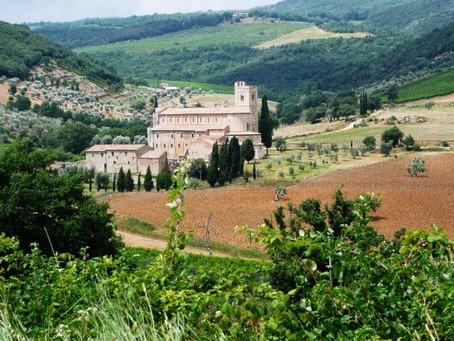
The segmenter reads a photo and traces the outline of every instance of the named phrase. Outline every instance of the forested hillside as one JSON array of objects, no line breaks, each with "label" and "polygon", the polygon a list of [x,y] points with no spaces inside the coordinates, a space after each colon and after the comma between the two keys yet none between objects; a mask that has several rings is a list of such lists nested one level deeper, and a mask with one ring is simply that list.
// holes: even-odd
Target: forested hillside
[{"label": "forested hillside", "polygon": [[[451,67],[454,48],[454,17],[452,11],[454,0],[405,0],[398,2],[387,0],[370,1],[350,0],[289,0],[279,2],[275,5],[256,8],[249,11],[250,18],[243,19],[235,18],[232,12],[216,12],[141,16],[128,18],[88,19],[70,23],[42,23],[31,25],[33,29],[70,47],[85,46],[75,50],[115,69],[121,76],[139,79],[144,85],[146,79],[184,80],[191,82],[204,82],[229,86],[239,79],[258,85],[261,94],[266,93],[270,99],[281,103],[278,110],[283,122],[288,123],[300,119],[304,98],[318,92],[338,93],[347,91],[357,95],[364,88],[373,96],[383,96],[391,84],[400,85]],[[348,38],[336,37],[320,39],[316,36],[305,37],[289,43],[264,49],[256,49],[257,45],[312,26],[333,32],[369,32],[367,36]]]},{"label": "forested hillside", "polygon": [[215,26],[223,22],[232,18],[232,12],[218,13],[208,13],[179,14],[164,15],[136,16],[125,18],[93,19],[89,19],[68,23],[39,23],[31,25],[32,29],[48,37],[53,40],[71,48],[94,45],[106,44],[131,40],[137,40],[157,36],[188,29],[195,27]]},{"label": "forested hillside", "polygon": [[115,71],[107,67],[101,66],[85,56],[79,55],[41,35],[30,30],[27,26],[21,25],[12,25],[4,22],[0,22],[0,76],[5,76],[10,78],[17,77],[21,79],[27,79],[29,76],[30,68],[42,64],[48,64],[52,61],[58,65],[66,69],[88,77],[89,79],[102,86],[112,86],[117,88],[122,86],[122,79]]}]

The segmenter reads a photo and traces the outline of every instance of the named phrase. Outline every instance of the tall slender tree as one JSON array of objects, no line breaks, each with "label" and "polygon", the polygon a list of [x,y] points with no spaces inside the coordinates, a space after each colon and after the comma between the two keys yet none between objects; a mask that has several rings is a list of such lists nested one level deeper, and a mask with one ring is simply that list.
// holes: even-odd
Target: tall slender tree
[{"label": "tall slender tree", "polygon": [[123,192],[125,191],[125,187],[126,177],[124,172],[123,167],[121,167],[118,174],[117,186],[118,192]]},{"label": "tall slender tree", "polygon": [[234,178],[238,177],[240,166],[239,167],[241,156],[241,151],[238,138],[235,136],[230,140],[228,148],[229,167],[229,181],[231,182]]},{"label": "tall slender tree", "polygon": [[150,192],[153,188],[153,183],[151,170],[149,165],[147,168],[147,169],[144,180],[144,187],[145,191]]},{"label": "tall slender tree", "polygon": [[368,98],[366,93],[363,89],[360,95],[359,106],[360,106],[359,111],[360,109],[360,114],[361,116],[365,116],[367,115],[368,103]]},{"label": "tall slender tree", "polygon": [[141,184],[142,186],[141,179],[141,173],[140,171],[138,175],[137,186],[137,191],[141,191]]},{"label": "tall slender tree", "polygon": [[261,142],[265,145],[266,149],[266,153],[268,156],[268,150],[272,145],[272,139],[273,125],[272,120],[270,116],[267,100],[267,95],[263,95],[262,99],[262,103],[260,115],[259,120],[259,131],[261,134]]},{"label": "tall slender tree", "polygon": [[129,168],[126,174],[125,181],[125,190],[129,192],[133,191],[134,187],[134,181],[132,177],[132,175],[130,170]]},{"label": "tall slender tree", "polygon": [[241,154],[244,160],[245,160],[249,163],[254,157],[255,156],[255,152],[253,143],[251,139],[248,139],[244,140],[241,146]]},{"label": "tall slender tree", "polygon": [[210,164],[208,168],[207,175],[207,180],[211,187],[215,186],[218,180],[219,176],[219,155],[218,144],[216,141],[213,145],[212,150],[210,161]]},{"label": "tall slender tree", "polygon": [[219,176],[218,181],[221,186],[228,180],[230,167],[228,155],[228,146],[229,142],[227,138],[224,143],[222,145],[219,154]]}]

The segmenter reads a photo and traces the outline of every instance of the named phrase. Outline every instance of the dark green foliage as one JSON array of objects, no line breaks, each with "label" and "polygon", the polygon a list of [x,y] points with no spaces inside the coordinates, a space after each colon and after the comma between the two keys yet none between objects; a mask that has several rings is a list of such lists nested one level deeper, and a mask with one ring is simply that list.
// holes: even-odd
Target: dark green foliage
[{"label": "dark green foliage", "polygon": [[29,142],[20,140],[2,151],[0,155],[0,219],[2,223],[0,231],[10,236],[18,236],[22,249],[28,249],[31,243],[38,242],[40,249],[49,254],[56,252],[70,252],[77,255],[82,247],[89,247],[88,253],[92,256],[116,253],[119,244],[115,236],[112,221],[112,215],[107,212],[107,204],[99,204],[91,197],[83,194],[83,174],[58,176],[51,175],[46,171],[53,158],[51,151],[35,149]]},{"label": "dark green foliage", "polygon": [[130,192],[134,190],[134,183],[130,169],[127,170],[125,177],[125,191]]},{"label": "dark green foliage", "polygon": [[228,146],[228,156],[229,162],[228,160],[229,172],[229,181],[231,181],[235,178],[238,177],[239,173],[241,157],[241,149],[239,143],[238,138],[234,136],[231,139]]},{"label": "dark green foliage", "polygon": [[112,192],[115,192],[116,190],[117,181],[116,178],[117,174],[116,173],[113,175],[112,188]]},{"label": "dark green foliage", "polygon": [[404,137],[404,133],[398,128],[395,126],[391,128],[384,131],[381,136],[382,142],[390,142],[392,145],[392,147],[396,147],[402,139]]},{"label": "dark green foliage", "polygon": [[142,185],[141,178],[141,173],[140,171],[138,175],[137,186],[137,191],[139,191],[140,193]]},{"label": "dark green foliage", "polygon": [[366,116],[369,105],[368,104],[368,98],[367,94],[364,89],[360,94],[359,107],[360,115],[362,116]]},{"label": "dark green foliage", "polygon": [[14,103],[14,107],[17,108],[18,111],[25,111],[30,109],[31,107],[31,103],[30,99],[26,96],[24,96],[18,95],[17,97],[16,95],[16,100]]},{"label": "dark green foliage", "polygon": [[150,192],[153,188],[153,183],[151,170],[149,165],[147,168],[147,169],[144,180],[144,187],[145,191]]},{"label": "dark green foliage", "polygon": [[406,150],[410,151],[411,150],[412,150],[415,144],[415,141],[412,135],[407,135],[402,141],[402,142],[405,146]]},{"label": "dark green foliage", "polygon": [[255,180],[257,177],[256,162],[254,162],[253,165],[253,179]]},{"label": "dark green foliage", "polygon": [[96,134],[97,130],[96,128],[92,128],[82,123],[74,122],[76,123],[70,123],[58,130],[57,135],[57,140],[60,146],[66,151],[75,154],[79,154],[83,151],[90,146],[91,141]]},{"label": "dark green foliage", "polygon": [[259,131],[261,134],[261,140],[267,149],[271,147],[272,143],[272,138],[273,128],[269,110],[267,96],[263,94],[262,99],[262,103],[261,110],[259,116]]},{"label": "dark green foliage", "polygon": [[338,188],[333,195],[334,202],[328,206],[328,204],[325,208],[329,224],[334,233],[334,236],[340,236],[343,231],[353,221],[354,215],[353,209],[354,207],[354,201],[344,198],[342,191]]},{"label": "dark green foliage", "polygon": [[326,217],[326,212],[321,210],[321,204],[320,200],[316,199],[307,199],[301,203],[299,207],[300,211],[299,215],[304,223],[308,224],[318,231],[323,231],[327,226],[326,221],[325,223]]},{"label": "dark green foliage", "polygon": [[209,167],[208,166],[207,173],[207,180],[211,187],[215,187],[219,177],[219,154],[218,145],[216,141],[213,145],[212,150]]},{"label": "dark green foliage", "polygon": [[188,175],[191,177],[196,178],[200,180],[206,180],[207,178],[207,168],[206,164],[204,160],[199,158],[200,159],[196,159],[192,160],[191,165],[188,171]]},{"label": "dark green foliage", "polygon": [[387,142],[383,142],[381,143],[381,147],[380,149],[382,154],[385,154],[385,156],[389,157],[392,149],[393,148],[392,143],[391,141]]},{"label": "dark green foliage", "polygon": [[108,190],[109,182],[110,182],[110,178],[109,174],[101,172],[99,173],[97,173],[95,179],[95,183],[97,187],[97,191],[101,191],[101,189],[104,189],[106,191]]},{"label": "dark green foliage", "polygon": [[101,66],[97,64],[85,56],[76,55],[74,52],[55,43],[43,36],[31,31],[26,25],[12,25],[5,22],[0,22],[0,45],[2,48],[0,52],[0,75],[4,75],[11,78],[16,77],[23,79],[28,79],[29,75],[29,68],[42,64],[48,64],[52,59],[60,66],[76,73],[86,75],[89,79],[102,86],[122,87],[122,80],[115,71]]},{"label": "dark green foliage", "polygon": [[219,174],[218,181],[221,186],[225,184],[225,182],[229,180],[230,163],[228,152],[228,150],[229,142],[227,138],[222,145],[220,149],[219,156]]},{"label": "dark green foliage", "polygon": [[241,148],[241,154],[244,160],[245,160],[249,163],[254,157],[255,155],[255,151],[253,143],[251,139],[247,139],[242,143]]},{"label": "dark green foliage", "polygon": [[376,146],[376,138],[373,136],[368,136],[364,138],[362,142],[367,148],[367,150],[371,152],[375,150]]},{"label": "dark green foliage", "polygon": [[163,172],[159,173],[156,179],[157,183],[157,190],[160,191],[161,189],[164,190],[169,190],[172,185],[172,176],[170,172]]},{"label": "dark green foliage", "polygon": [[117,184],[117,188],[118,192],[124,192],[126,189],[126,175],[123,169],[123,167],[121,167],[118,174]]}]

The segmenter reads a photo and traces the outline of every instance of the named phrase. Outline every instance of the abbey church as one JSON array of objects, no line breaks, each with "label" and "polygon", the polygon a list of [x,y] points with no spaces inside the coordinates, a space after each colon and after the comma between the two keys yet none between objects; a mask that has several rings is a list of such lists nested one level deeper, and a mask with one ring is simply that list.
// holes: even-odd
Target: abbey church
[{"label": "abbey church", "polygon": [[175,162],[185,159],[193,160],[199,158],[209,161],[214,143],[217,142],[219,146],[227,139],[234,137],[238,138],[240,144],[247,139],[252,140],[255,151],[255,158],[263,158],[265,154],[265,148],[261,141],[261,135],[258,131],[258,124],[257,87],[248,85],[244,82],[240,81],[235,83],[235,107],[195,108],[161,108],[153,113],[153,126],[147,129],[148,144],[113,144],[95,145],[86,150],[86,163],[94,167],[97,172],[117,173],[121,167],[129,169],[134,173],[140,172],[144,175],[149,165],[153,174],[157,174],[164,170],[169,160]]},{"label": "abbey church", "polygon": [[236,136],[240,144],[247,139],[251,139],[254,145],[256,158],[262,158],[265,154],[265,149],[261,141],[261,136],[258,130],[258,94],[257,87],[248,85],[242,81],[237,81],[235,85],[235,107],[195,108],[159,108],[153,115],[153,127],[148,129],[148,145],[156,151],[166,152],[168,160],[180,160],[186,158],[192,159],[201,158],[208,161],[212,150],[212,146],[216,141],[220,145],[228,138]]}]

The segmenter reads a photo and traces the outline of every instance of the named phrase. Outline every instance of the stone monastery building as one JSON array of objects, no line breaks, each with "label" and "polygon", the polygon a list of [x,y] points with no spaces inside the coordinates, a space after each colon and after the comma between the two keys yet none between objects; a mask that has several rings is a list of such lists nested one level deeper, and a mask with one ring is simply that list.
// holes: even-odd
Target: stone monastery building
[{"label": "stone monastery building", "polygon": [[237,81],[235,85],[235,107],[193,108],[160,109],[153,115],[153,127],[148,129],[148,145],[157,151],[165,151],[169,160],[177,160],[187,158],[191,159],[202,158],[208,162],[214,143],[222,144],[226,138],[237,137],[240,144],[246,139],[251,139],[254,145],[256,158],[262,158],[265,154],[265,149],[261,141],[261,136],[258,130],[258,94],[257,87],[247,85],[242,81]]},{"label": "stone monastery building", "polygon": [[86,163],[92,165],[98,172],[117,173],[122,166],[124,170],[130,169],[132,173],[140,172],[145,173],[148,165],[155,176],[165,168],[167,161],[178,161],[187,158],[191,160],[199,158],[209,161],[213,145],[216,141],[220,145],[228,138],[237,137],[240,144],[247,139],[251,139],[254,145],[255,153],[255,158],[261,158],[265,156],[265,148],[261,141],[261,135],[258,131],[258,108],[257,87],[247,85],[242,81],[237,81],[235,85],[235,107],[195,108],[180,108],[176,109],[160,108],[153,114],[153,127],[147,129],[148,139],[148,145],[139,144],[94,145],[86,151]]}]

